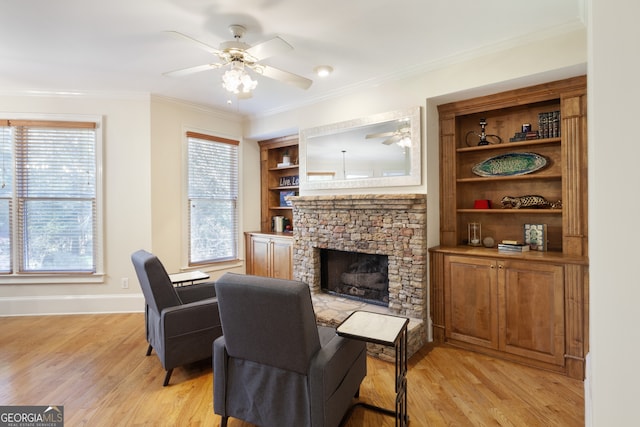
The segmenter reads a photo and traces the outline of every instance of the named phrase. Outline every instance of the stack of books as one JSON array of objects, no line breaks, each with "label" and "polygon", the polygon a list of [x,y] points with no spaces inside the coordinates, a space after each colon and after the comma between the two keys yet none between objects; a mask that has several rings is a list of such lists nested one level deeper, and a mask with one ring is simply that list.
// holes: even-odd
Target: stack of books
[{"label": "stack of books", "polygon": [[498,252],[503,253],[520,253],[525,252],[530,250],[530,246],[527,244],[521,242],[509,240],[504,240],[498,244]]},{"label": "stack of books", "polygon": [[550,112],[545,112],[539,113],[539,128],[540,138],[549,138],[560,137],[560,111],[554,111]]}]

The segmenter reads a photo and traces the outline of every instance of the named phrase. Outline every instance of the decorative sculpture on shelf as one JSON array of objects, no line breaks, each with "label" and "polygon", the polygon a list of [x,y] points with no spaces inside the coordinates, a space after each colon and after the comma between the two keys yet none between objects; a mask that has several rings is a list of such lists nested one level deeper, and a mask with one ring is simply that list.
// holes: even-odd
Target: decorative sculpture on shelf
[{"label": "decorative sculpture on shelf", "polygon": [[515,209],[526,208],[542,208],[559,209],[563,206],[561,200],[552,203],[542,196],[538,195],[526,195],[517,197],[511,196],[506,196],[502,198],[501,203],[503,208],[511,208]]},{"label": "decorative sculpture on shelf", "polygon": [[487,122],[485,118],[481,118],[479,123],[481,127],[481,132],[479,135],[472,130],[467,133],[465,137],[465,141],[468,146],[474,146],[469,142],[469,137],[472,135],[476,136],[480,138],[476,145],[479,146],[483,146],[491,144],[498,144],[502,143],[502,139],[498,135],[490,134],[486,134],[486,129]]}]

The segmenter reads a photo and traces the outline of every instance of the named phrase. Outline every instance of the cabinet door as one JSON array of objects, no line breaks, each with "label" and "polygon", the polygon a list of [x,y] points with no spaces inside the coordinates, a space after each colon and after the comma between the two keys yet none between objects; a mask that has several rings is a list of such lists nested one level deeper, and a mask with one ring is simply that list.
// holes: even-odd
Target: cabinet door
[{"label": "cabinet door", "polygon": [[446,256],[445,261],[444,277],[445,289],[445,329],[447,338],[466,342],[489,348],[498,348],[498,322],[496,261],[488,259],[457,256]]},{"label": "cabinet door", "polygon": [[250,245],[251,259],[250,263],[249,274],[268,277],[269,276],[270,252],[271,239],[253,235],[250,240]]},{"label": "cabinet door", "polygon": [[564,307],[563,266],[500,260],[498,264],[499,274],[499,286],[500,316],[499,320],[501,341],[499,349],[510,353],[558,365],[564,365]]},{"label": "cabinet door", "polygon": [[291,239],[281,239],[273,238],[272,243],[271,272],[270,276],[275,278],[288,279],[292,279],[292,243]]}]

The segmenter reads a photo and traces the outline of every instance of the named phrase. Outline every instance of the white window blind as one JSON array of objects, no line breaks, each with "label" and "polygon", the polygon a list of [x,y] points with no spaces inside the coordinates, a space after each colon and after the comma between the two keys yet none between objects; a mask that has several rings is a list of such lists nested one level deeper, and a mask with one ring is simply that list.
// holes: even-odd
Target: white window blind
[{"label": "white window blind", "polygon": [[11,262],[0,256],[0,267],[4,272],[25,273],[96,273],[96,212],[97,208],[96,173],[96,123],[79,122],[29,121],[9,121],[9,131],[12,148],[1,142],[0,163],[7,165],[2,159],[10,156],[13,149],[13,172],[3,166],[0,179],[0,219],[8,218],[0,226],[0,247],[4,248],[6,238],[10,241]]},{"label": "white window blind", "polygon": [[188,258],[191,265],[238,259],[238,141],[187,131],[188,159],[188,181],[189,249]]},{"label": "white window blind", "polygon": [[4,120],[0,125],[0,162],[1,171],[0,172],[0,273],[11,273],[12,269],[12,223],[13,179],[13,146],[11,129],[8,125],[8,121]]}]

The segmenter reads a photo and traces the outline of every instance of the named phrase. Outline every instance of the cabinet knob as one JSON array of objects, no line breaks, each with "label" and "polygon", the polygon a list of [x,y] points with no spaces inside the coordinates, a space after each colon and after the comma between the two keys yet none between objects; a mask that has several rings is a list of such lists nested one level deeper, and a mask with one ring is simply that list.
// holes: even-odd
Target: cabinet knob
[{"label": "cabinet knob", "polygon": [[499,264],[498,268],[501,269],[505,268],[504,267],[504,266],[505,265]]}]

